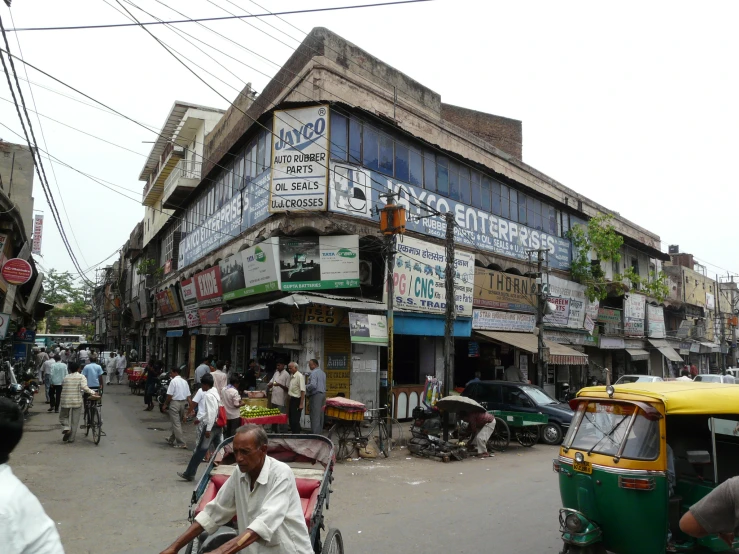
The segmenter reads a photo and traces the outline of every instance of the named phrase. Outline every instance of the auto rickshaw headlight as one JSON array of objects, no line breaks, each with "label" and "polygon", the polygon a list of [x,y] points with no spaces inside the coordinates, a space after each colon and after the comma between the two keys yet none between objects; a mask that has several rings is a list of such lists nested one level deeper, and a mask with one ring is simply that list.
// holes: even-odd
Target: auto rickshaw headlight
[{"label": "auto rickshaw headlight", "polygon": [[584,461],[584,457],[582,453],[581,452],[577,452],[575,455],[575,461],[579,463],[581,463]]},{"label": "auto rickshaw headlight", "polygon": [[575,514],[569,514],[565,520],[565,526],[568,531],[574,533],[581,531],[583,527],[583,523],[579,516]]}]

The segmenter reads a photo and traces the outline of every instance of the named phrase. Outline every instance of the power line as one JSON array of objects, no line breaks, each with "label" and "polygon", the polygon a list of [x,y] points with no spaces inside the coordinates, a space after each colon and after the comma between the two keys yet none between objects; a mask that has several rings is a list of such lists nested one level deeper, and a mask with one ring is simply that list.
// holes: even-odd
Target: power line
[{"label": "power line", "polygon": [[166,24],[172,24],[189,23],[195,21],[218,21],[240,19],[269,17],[279,15],[291,15],[345,10],[388,6],[419,3],[433,1],[431,0],[402,0],[389,2],[357,5],[329,7],[300,10],[293,10],[274,13],[253,14],[245,15],[227,16],[180,20],[162,21],[155,21],[135,23],[115,24],[85,25],[48,27],[15,28],[6,30],[10,32],[39,31],[79,30],[141,26],[146,26]]}]

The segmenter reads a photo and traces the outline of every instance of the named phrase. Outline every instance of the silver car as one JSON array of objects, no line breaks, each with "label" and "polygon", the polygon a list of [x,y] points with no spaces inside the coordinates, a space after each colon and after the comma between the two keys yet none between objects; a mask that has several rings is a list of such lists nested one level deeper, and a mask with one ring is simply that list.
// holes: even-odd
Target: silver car
[{"label": "silver car", "polygon": [[732,384],[736,384],[736,381],[734,377],[730,375],[706,374],[698,374],[693,380],[697,382],[719,383]]},{"label": "silver car", "polygon": [[630,375],[623,375],[613,384],[616,385],[633,383],[654,382],[659,382],[664,381],[662,377],[647,375],[635,374]]}]

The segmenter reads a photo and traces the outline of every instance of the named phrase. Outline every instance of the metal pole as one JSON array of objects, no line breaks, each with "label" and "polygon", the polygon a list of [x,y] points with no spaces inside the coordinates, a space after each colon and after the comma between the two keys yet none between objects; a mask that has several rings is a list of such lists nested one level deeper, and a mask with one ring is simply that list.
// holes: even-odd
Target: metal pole
[{"label": "metal pole", "polygon": [[[719,275],[717,273],[716,278],[716,313],[714,318],[714,322],[718,320],[720,328],[720,337],[719,360],[719,368],[722,374],[725,374],[726,367],[724,354],[721,350],[723,346],[725,338],[725,331],[724,324],[721,312],[720,296],[721,292]],[[714,335],[715,333],[715,322],[714,324]]]},{"label": "metal pole", "polygon": [[[543,292],[543,288],[541,285],[538,290],[537,315],[536,324],[538,332],[537,337],[537,384],[542,387],[545,385],[545,365],[544,360],[545,344],[543,334],[544,302],[546,302],[546,296]],[[538,249],[537,254],[537,274],[542,285],[543,285],[543,277],[542,268],[544,251]]]},{"label": "metal pole", "polygon": [[389,437],[392,437],[392,418],[394,417],[395,405],[392,394],[393,374],[394,338],[394,322],[393,311],[394,281],[393,274],[395,247],[395,235],[387,235],[386,245],[387,255],[387,328],[388,332],[387,373],[386,389],[387,391],[386,402],[389,407],[387,414],[387,425]]},{"label": "metal pole", "polygon": [[[455,224],[454,213],[450,211],[445,213],[446,225],[446,235],[445,246],[446,250],[445,287],[445,327],[444,350],[444,379],[442,385],[443,397],[449,396],[450,384],[453,378],[454,348],[454,336],[453,329],[456,312],[456,304],[454,284],[455,278],[455,259],[454,228]],[[443,441],[449,441],[449,420],[448,413],[444,411],[443,420]]]}]

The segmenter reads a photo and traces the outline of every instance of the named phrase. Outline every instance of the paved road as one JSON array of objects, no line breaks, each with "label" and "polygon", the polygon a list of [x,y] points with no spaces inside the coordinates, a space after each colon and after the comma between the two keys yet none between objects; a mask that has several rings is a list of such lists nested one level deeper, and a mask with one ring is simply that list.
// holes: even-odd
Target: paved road
[{"label": "paved road", "polygon": [[[537,554],[558,553],[557,513],[559,498],[551,461],[557,449],[541,445],[530,449],[514,448],[489,460],[470,460],[445,464],[408,457],[404,450],[387,460],[353,462],[338,465],[330,507],[325,517],[329,526],[341,529],[349,554],[375,554],[379,552],[495,552]],[[144,412],[143,397],[129,395],[127,386],[111,386],[104,397],[104,429],[107,434],[97,447],[80,432],[74,445],[63,444],[56,414],[47,414],[45,403],[37,404],[21,444],[10,460],[15,472],[40,499],[49,515],[57,522],[67,554],[157,553],[185,528],[192,483],[183,482],[175,474],[186,466],[190,452],[171,448],[163,442],[168,434],[166,417],[156,412]],[[195,430],[188,429],[190,444]]]}]

